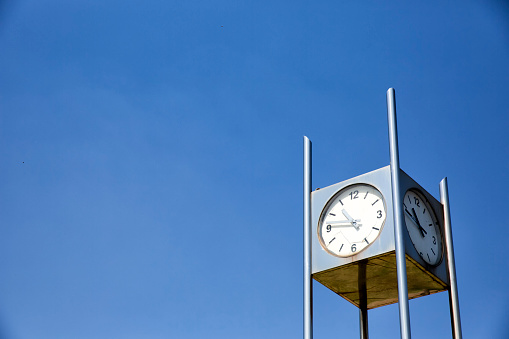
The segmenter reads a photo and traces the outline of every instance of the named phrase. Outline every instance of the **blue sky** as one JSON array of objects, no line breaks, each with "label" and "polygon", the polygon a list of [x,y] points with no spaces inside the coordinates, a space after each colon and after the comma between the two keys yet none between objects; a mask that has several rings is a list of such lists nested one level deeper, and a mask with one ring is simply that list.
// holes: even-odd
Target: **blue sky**
[{"label": "blue sky", "polygon": [[[34,1],[0,1],[0,277],[0,338],[299,338],[302,333],[302,135],[313,141],[313,187],[323,187],[389,164],[385,93],[390,86],[396,88],[401,167],[437,198],[440,179],[448,176],[462,322],[464,338],[507,338],[509,309],[507,243],[509,236],[507,193],[509,186],[509,7],[504,1],[394,2],[366,1]],[[358,337],[358,311],[353,306],[315,282],[314,316],[315,338]],[[450,338],[449,310],[446,292],[410,301],[412,338]],[[370,311],[370,338],[393,338],[399,335],[397,304]]]}]

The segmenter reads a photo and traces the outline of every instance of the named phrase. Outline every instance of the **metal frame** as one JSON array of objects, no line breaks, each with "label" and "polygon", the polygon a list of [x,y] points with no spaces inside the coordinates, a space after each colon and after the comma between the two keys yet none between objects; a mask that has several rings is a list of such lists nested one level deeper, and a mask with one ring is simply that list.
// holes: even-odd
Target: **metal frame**
[{"label": "metal frame", "polygon": [[[402,207],[401,179],[405,185],[406,173],[400,179],[400,172],[396,114],[395,91],[392,87],[387,90],[387,106],[390,152],[390,174],[392,193],[392,202],[394,229],[394,243],[396,255],[398,291],[398,298],[400,321],[400,334],[402,339],[411,339],[408,297],[408,291],[406,265],[406,257],[404,233],[404,219]],[[313,319],[312,310],[313,306],[312,273],[312,188],[311,141],[304,135],[303,199],[304,259],[303,281],[304,285],[303,297],[304,315],[304,339],[313,339]],[[462,339],[456,274],[450,216],[447,177],[440,182],[440,194],[443,210],[445,250],[447,257],[447,273],[449,281],[449,300],[453,338]],[[368,339],[368,311],[365,303],[361,302],[359,309],[360,339]],[[359,290],[363,290],[361,284],[366,284],[365,272],[360,264],[359,274]]]},{"label": "metal frame", "polygon": [[311,141],[304,135],[304,158],[303,179],[303,196],[304,206],[303,210],[304,228],[304,270],[303,274],[304,292],[304,339],[312,339],[313,335],[312,320],[312,284],[311,261],[311,192],[312,188],[311,165]]},{"label": "metal frame", "polygon": [[449,297],[451,324],[454,339],[461,339],[462,337],[460,316],[458,295],[456,274],[452,235],[449,202],[447,178],[444,178],[440,183],[440,195],[444,210],[444,234],[447,256],[449,281],[450,281]]},{"label": "metal frame", "polygon": [[402,208],[402,199],[401,195],[399,173],[400,173],[398,144],[397,131],[396,113],[395,92],[393,88],[389,88],[387,92],[387,108],[389,129],[390,159],[393,201],[394,219],[395,225],[394,229],[397,270],[398,292],[398,298],[400,321],[400,333],[402,339],[411,339],[409,312],[407,280],[406,267],[405,246],[403,238],[403,226],[404,218]]}]

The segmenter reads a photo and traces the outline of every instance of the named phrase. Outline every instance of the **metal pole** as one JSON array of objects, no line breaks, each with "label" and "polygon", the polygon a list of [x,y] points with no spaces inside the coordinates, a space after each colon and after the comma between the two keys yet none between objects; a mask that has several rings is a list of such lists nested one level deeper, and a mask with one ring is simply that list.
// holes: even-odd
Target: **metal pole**
[{"label": "metal pole", "polygon": [[368,326],[368,311],[366,307],[362,307],[359,309],[360,329],[360,339],[369,339]]},{"label": "metal pole", "polygon": [[440,189],[441,203],[443,204],[444,212],[444,235],[446,247],[448,270],[449,278],[450,282],[449,297],[451,320],[451,324],[453,332],[453,337],[456,339],[461,339],[462,337],[458,296],[454,254],[451,224],[449,203],[447,177],[440,182]]},{"label": "metal pole", "polygon": [[360,339],[369,339],[368,328],[368,320],[367,297],[366,277],[367,271],[367,260],[361,260],[358,265],[358,278],[359,300],[360,298],[359,307],[359,311],[360,333]]},{"label": "metal pole", "polygon": [[312,286],[311,263],[311,182],[311,141],[304,135],[304,169],[303,174],[303,198],[304,204],[303,208],[304,228],[304,270],[303,274],[304,282],[304,289],[303,293],[304,301],[304,339],[312,339],[313,335],[312,320]]},{"label": "metal pole", "polygon": [[395,244],[397,271],[398,293],[398,297],[400,321],[400,334],[402,339],[411,339],[409,312],[407,278],[406,269],[405,246],[403,239],[403,223],[402,198],[400,190],[399,171],[400,173],[396,115],[395,92],[393,88],[389,88],[387,92],[387,107],[389,130],[390,153],[391,163],[390,161],[392,187],[394,222]]}]

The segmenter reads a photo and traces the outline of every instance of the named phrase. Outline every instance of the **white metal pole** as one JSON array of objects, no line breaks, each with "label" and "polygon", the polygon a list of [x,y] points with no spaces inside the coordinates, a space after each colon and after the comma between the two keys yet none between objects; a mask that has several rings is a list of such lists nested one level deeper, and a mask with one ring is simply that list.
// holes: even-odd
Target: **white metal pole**
[{"label": "white metal pole", "polygon": [[448,190],[447,178],[444,178],[440,183],[440,189],[441,203],[443,204],[444,214],[444,235],[446,247],[448,271],[450,284],[449,295],[449,299],[451,318],[451,324],[453,332],[453,337],[456,339],[461,339],[462,335],[460,317],[457,283],[454,254],[451,224],[450,213]]},{"label": "white metal pole", "polygon": [[390,161],[392,188],[394,220],[395,246],[397,270],[398,298],[400,321],[400,334],[402,339],[411,339],[409,312],[407,279],[406,268],[405,245],[403,239],[403,222],[402,199],[400,189],[399,173],[400,173],[397,129],[396,114],[395,91],[392,87],[387,90],[387,107],[389,131],[390,153],[391,163]]},{"label": "white metal pole", "polygon": [[304,135],[304,154],[303,189],[303,198],[304,204],[303,208],[304,244],[304,273],[303,271],[304,289],[303,293],[304,301],[304,339],[312,339],[313,335],[312,312],[312,285],[311,262],[311,193],[312,187],[311,174],[311,141]]}]

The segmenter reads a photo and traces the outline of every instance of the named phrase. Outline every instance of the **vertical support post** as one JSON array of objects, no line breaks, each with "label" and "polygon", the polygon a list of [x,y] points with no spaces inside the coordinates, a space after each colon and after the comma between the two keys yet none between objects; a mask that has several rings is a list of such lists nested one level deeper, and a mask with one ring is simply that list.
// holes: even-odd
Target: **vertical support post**
[{"label": "vertical support post", "polygon": [[360,336],[360,339],[369,339],[368,328],[368,320],[367,297],[366,277],[367,271],[367,260],[361,260],[358,265],[358,284],[360,304],[359,307]]},{"label": "vertical support post", "polygon": [[451,320],[451,325],[453,332],[453,338],[458,339],[462,338],[461,324],[460,320],[459,305],[455,264],[451,224],[449,202],[447,178],[444,178],[440,183],[440,196],[444,211],[444,235],[446,247],[448,273],[450,282],[449,295],[450,312]]},{"label": "vertical support post", "polygon": [[360,329],[360,339],[369,339],[368,326],[368,312],[367,307],[362,307],[359,309]]},{"label": "vertical support post", "polygon": [[402,208],[402,196],[401,196],[399,175],[400,171],[396,116],[395,92],[393,88],[389,88],[387,92],[387,107],[389,131],[390,155],[390,160],[394,221],[395,244],[397,271],[398,298],[400,321],[400,334],[402,339],[411,339],[409,312],[406,266],[405,246],[403,238],[403,223],[404,219]]},{"label": "vertical support post", "polygon": [[303,183],[303,198],[304,204],[303,208],[304,244],[304,260],[303,275],[304,289],[303,293],[304,303],[304,339],[312,339],[313,335],[312,318],[312,283],[311,260],[311,193],[312,187],[311,174],[311,141],[304,135],[304,160]]}]

